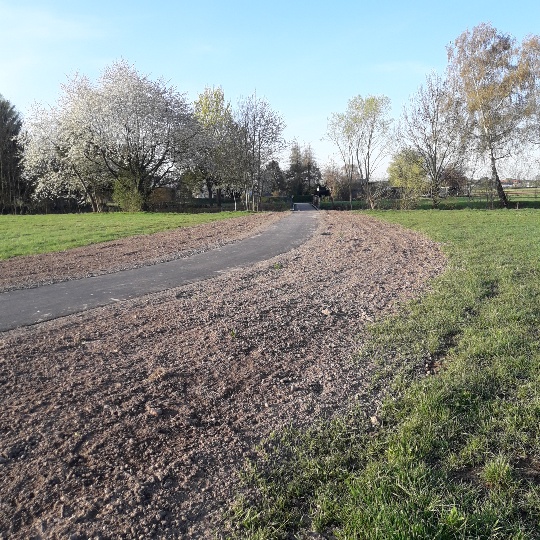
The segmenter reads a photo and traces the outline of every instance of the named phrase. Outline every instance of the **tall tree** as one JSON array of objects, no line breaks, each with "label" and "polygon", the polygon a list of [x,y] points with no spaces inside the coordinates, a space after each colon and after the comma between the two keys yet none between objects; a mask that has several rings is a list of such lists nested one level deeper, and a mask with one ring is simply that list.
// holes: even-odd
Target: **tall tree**
[{"label": "tall tree", "polygon": [[540,36],[532,36],[524,41],[521,52],[523,61],[527,63],[527,67],[530,73],[528,93],[528,112],[527,137],[528,141],[535,145],[540,145]]},{"label": "tall tree", "polygon": [[312,193],[312,189],[316,184],[320,184],[322,177],[321,172],[317,164],[316,157],[309,143],[302,151],[302,163],[304,170],[305,182],[305,189],[307,193]]},{"label": "tall tree", "polygon": [[265,189],[263,187],[263,192],[268,191],[275,195],[281,196],[286,195],[287,187],[285,173],[281,169],[279,163],[275,160],[271,160],[265,167],[263,176],[264,180]]},{"label": "tall tree", "polygon": [[328,119],[327,134],[328,139],[336,145],[343,167],[345,182],[347,187],[349,202],[352,211],[352,185],[356,169],[355,164],[355,143],[354,132],[350,127],[350,123],[346,113],[332,113],[331,117]]},{"label": "tall tree", "polygon": [[289,162],[289,167],[286,172],[287,183],[289,192],[293,195],[300,196],[304,194],[304,171],[302,150],[298,142],[294,141],[291,147]]},{"label": "tall tree", "polygon": [[243,156],[243,161],[245,165],[246,191],[246,201],[251,192],[252,209],[256,209],[260,195],[263,165],[272,160],[276,153],[284,147],[285,142],[282,135],[285,125],[280,115],[271,108],[267,101],[258,97],[255,92],[252,96],[240,100],[236,114],[236,119],[239,129],[239,133],[242,138]]},{"label": "tall tree", "polygon": [[369,96],[365,98],[357,96],[349,100],[345,113],[333,113],[328,122],[327,136],[337,147],[345,169],[347,173],[347,180],[349,187],[349,198],[352,210],[352,190],[353,176],[357,171],[369,197],[369,183],[374,172],[388,154],[390,147],[390,129],[392,121],[390,117],[390,99],[385,96]]},{"label": "tall tree", "polygon": [[313,151],[309,144],[303,148],[295,140],[291,147],[289,162],[289,167],[286,174],[288,189],[290,194],[299,196],[313,193],[313,189],[315,185],[320,183],[322,176]]},{"label": "tall tree", "polygon": [[[153,188],[177,181],[192,151],[192,145],[197,129],[191,110],[184,96],[161,80],[153,81],[137,72],[133,66],[121,60],[106,68],[97,84],[93,84],[85,77],[75,76],[65,85],[58,106],[48,109],[38,107],[28,121],[28,143],[25,149],[25,165],[30,174],[38,174],[38,193],[54,190],[55,186],[68,187],[74,191],[80,191],[91,200],[94,210],[100,208],[92,195],[100,186],[95,184],[107,180],[119,191],[143,202]],[[40,148],[46,148],[48,152],[42,153]]]},{"label": "tall tree", "polygon": [[344,173],[343,168],[338,165],[335,161],[331,160],[324,168],[322,172],[322,181],[324,184],[330,191],[332,199],[337,200],[345,200],[348,196],[348,189],[347,180]]},{"label": "tall tree", "polygon": [[236,126],[234,124],[230,103],[226,101],[222,87],[216,88],[206,88],[195,103],[195,117],[201,126],[201,134],[199,138],[198,167],[204,177],[210,199],[212,200],[212,192],[215,187],[218,197],[218,205],[221,201],[221,189],[230,187],[234,174],[233,162],[236,158],[234,139]]},{"label": "tall tree", "polygon": [[22,123],[22,119],[14,106],[0,95],[0,211],[16,212],[23,205],[29,194],[30,187],[29,183],[25,182],[21,175],[20,158],[21,149],[19,139]]},{"label": "tall tree", "polygon": [[491,168],[491,178],[503,207],[508,207],[508,201],[498,174],[497,161],[511,155],[513,145],[519,142],[527,117],[530,113],[530,98],[532,70],[523,49],[514,38],[497,30],[489,24],[484,23],[464,32],[448,47],[449,75],[466,107],[474,120],[474,134],[478,151],[488,158]]},{"label": "tall tree", "polygon": [[352,132],[356,162],[357,168],[365,185],[369,183],[375,170],[387,156],[389,151],[391,119],[389,115],[391,108],[390,99],[386,96],[369,96],[364,99],[360,96],[356,96],[349,101],[347,113],[349,128]]},{"label": "tall tree", "polygon": [[464,159],[469,129],[468,116],[461,100],[455,98],[449,86],[448,82],[433,72],[426,79],[425,85],[420,87],[417,92],[411,99],[409,105],[404,109],[399,131],[400,139],[411,147],[421,158],[420,162],[430,183],[430,189],[433,205],[437,208],[445,170],[449,168],[458,168]]},{"label": "tall tree", "polygon": [[98,148],[88,143],[84,136],[84,128],[72,121],[70,108],[56,107],[47,108],[37,105],[25,121],[25,129],[23,137],[24,151],[22,160],[25,177],[35,179],[35,188],[34,197],[40,201],[49,200],[54,201],[60,198],[71,199],[82,205],[90,201],[93,211],[101,211],[101,196],[105,193],[111,193],[114,179],[101,159]]}]

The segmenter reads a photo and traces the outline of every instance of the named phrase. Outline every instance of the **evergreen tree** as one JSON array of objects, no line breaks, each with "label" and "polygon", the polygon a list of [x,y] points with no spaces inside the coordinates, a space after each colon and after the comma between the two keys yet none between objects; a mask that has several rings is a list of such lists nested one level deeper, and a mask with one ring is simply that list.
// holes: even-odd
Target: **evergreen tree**
[{"label": "evergreen tree", "polygon": [[12,104],[0,95],[0,212],[13,212],[22,211],[22,207],[27,201],[29,197],[30,187],[29,183],[24,181],[21,174],[20,158],[21,150],[18,138],[21,129],[22,123],[21,117]]},{"label": "evergreen tree", "polygon": [[321,182],[322,176],[314,155],[310,145],[303,149],[299,145],[296,141],[292,144],[289,162],[289,168],[286,173],[287,186],[290,194],[300,196],[312,193],[316,185]]}]

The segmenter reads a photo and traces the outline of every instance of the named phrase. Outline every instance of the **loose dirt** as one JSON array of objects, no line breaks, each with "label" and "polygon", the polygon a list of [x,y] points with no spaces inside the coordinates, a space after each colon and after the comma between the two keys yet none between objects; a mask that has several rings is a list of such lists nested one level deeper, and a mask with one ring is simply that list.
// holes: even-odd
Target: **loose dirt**
[{"label": "loose dirt", "polygon": [[[228,507],[238,485],[236,472],[258,440],[284,425],[306,426],[344,411],[366,393],[368,366],[353,363],[364,325],[424,289],[428,281],[443,269],[445,261],[437,245],[418,234],[361,215],[321,212],[317,234],[300,248],[261,264],[214,279],[0,335],[0,538],[211,538],[222,530],[222,511]],[[123,247],[132,242],[133,262],[127,256],[122,264],[141,264],[141,238],[122,240]],[[31,256],[26,267],[28,276],[40,276],[41,270],[32,266]],[[26,286],[41,278],[23,280]],[[71,251],[57,256],[69,259]]]}]

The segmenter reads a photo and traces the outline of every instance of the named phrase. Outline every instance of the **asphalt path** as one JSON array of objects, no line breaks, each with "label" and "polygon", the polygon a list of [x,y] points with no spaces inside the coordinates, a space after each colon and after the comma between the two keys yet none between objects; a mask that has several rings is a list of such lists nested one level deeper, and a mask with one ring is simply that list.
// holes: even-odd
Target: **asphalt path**
[{"label": "asphalt path", "polygon": [[301,245],[312,236],[317,226],[318,214],[311,205],[298,203],[291,215],[280,220],[261,233],[241,241],[183,259],[109,274],[26,289],[16,290],[0,294],[0,332],[26,326],[153,293],[218,276],[235,268],[245,267],[281,254]]}]

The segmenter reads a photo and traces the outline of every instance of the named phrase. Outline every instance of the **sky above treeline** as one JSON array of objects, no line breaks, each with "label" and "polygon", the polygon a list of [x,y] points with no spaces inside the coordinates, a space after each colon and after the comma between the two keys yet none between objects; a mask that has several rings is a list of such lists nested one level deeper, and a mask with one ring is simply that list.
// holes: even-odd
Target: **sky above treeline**
[{"label": "sky above treeline", "polygon": [[[302,145],[310,144],[321,166],[328,162],[335,151],[331,143],[324,140],[329,116],[345,110],[348,100],[354,96],[385,95],[391,99],[394,118],[398,118],[405,104],[431,71],[444,72],[447,63],[446,46],[466,30],[486,21],[521,41],[527,35],[540,33],[540,0],[526,0],[509,3],[480,0],[425,1],[379,0],[337,0],[320,2],[285,0],[266,2],[235,0],[180,1],[96,0],[84,2],[69,0],[0,0],[0,94],[9,100],[24,117],[30,112],[33,103],[55,104],[68,77],[78,72],[96,81],[104,67],[121,58],[152,79],[162,78],[194,101],[206,87],[221,86],[234,108],[240,97],[258,93],[282,116],[287,126],[284,135],[289,142],[295,139]],[[375,176],[385,176],[385,170],[378,170]]]}]

